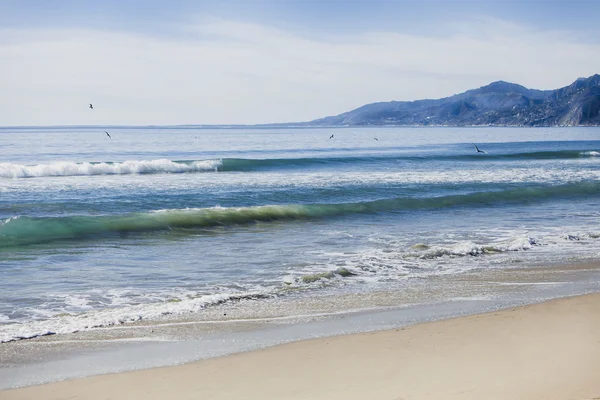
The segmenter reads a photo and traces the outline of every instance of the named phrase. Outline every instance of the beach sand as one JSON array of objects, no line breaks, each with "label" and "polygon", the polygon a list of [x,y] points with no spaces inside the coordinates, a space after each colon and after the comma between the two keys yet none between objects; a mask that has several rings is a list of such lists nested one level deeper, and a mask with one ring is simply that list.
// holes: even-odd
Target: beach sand
[{"label": "beach sand", "polygon": [[591,294],[489,313],[415,325],[401,329],[296,342],[260,350],[177,366],[97,376],[0,392],[1,400],[26,399],[129,399],[396,399],[600,399],[600,294]]}]

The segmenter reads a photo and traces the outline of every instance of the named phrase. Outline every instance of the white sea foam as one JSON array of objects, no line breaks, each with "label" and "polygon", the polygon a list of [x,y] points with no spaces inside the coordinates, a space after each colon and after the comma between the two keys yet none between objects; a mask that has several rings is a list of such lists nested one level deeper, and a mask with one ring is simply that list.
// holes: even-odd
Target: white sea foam
[{"label": "white sea foam", "polygon": [[81,314],[56,316],[45,320],[29,321],[25,323],[5,324],[0,327],[0,343],[32,338],[51,334],[70,333],[101,327],[111,326],[148,319],[152,320],[165,315],[178,315],[197,312],[210,305],[218,304],[225,301],[233,299],[259,297],[267,293],[257,292],[255,293],[224,293],[200,296],[200,297],[173,302],[164,302],[121,307],[87,312]]},{"label": "white sea foam", "polygon": [[419,246],[415,251],[407,252],[406,257],[415,257],[423,259],[432,259],[446,256],[453,257],[476,256],[485,254],[506,252],[528,250],[537,244],[536,240],[528,236],[518,236],[505,240],[488,244],[479,244],[469,241],[462,241],[451,245],[443,246]]},{"label": "white sea foam", "polygon": [[[339,252],[323,254],[331,262],[317,262],[287,271],[285,276],[279,278],[279,285],[259,286],[251,285],[239,291],[198,296],[189,291],[171,296],[156,294],[141,295],[133,289],[112,289],[106,293],[91,291],[89,297],[81,295],[55,296],[62,299],[63,306],[37,310],[25,323],[8,323],[7,317],[0,316],[0,343],[58,333],[68,333],[100,327],[120,325],[141,320],[155,320],[167,315],[181,315],[200,312],[206,307],[230,300],[267,297],[285,293],[285,288],[289,286],[302,287],[309,291],[320,286],[345,285],[357,282],[383,282],[400,279],[404,276],[419,276],[453,274],[485,265],[506,257],[508,253],[534,249],[543,250],[549,246],[563,248],[567,245],[581,246],[581,241],[571,240],[569,236],[594,240],[599,236],[595,233],[561,234],[554,236],[545,235],[539,240],[525,234],[515,234],[504,239],[480,243],[464,240],[442,245],[430,244],[419,244],[411,247],[408,243],[388,235],[376,240],[369,240],[376,246],[349,252]],[[101,296],[109,308],[90,311],[91,297]],[[144,304],[132,304],[132,299],[138,303],[142,297]],[[465,262],[464,257],[473,257],[472,262]],[[444,262],[439,261],[443,256]]]},{"label": "white sea foam", "polygon": [[12,220],[16,220],[20,218],[20,216],[13,216],[3,220],[0,220],[0,226],[4,225],[12,221]]},{"label": "white sea foam", "polygon": [[585,151],[587,152],[583,152],[580,154],[587,156],[591,156],[593,157],[600,156],[600,152],[598,151]]},{"label": "white sea foam", "polygon": [[[221,190],[288,188],[314,189],[325,188],[350,188],[363,186],[428,184],[507,183],[535,183],[556,185],[586,181],[595,182],[599,180],[599,172],[593,169],[583,168],[578,169],[548,168],[517,168],[490,170],[480,170],[476,169],[444,171],[366,171],[362,172],[350,171],[343,174],[327,171],[317,174],[304,171],[287,172],[233,173],[195,173],[163,174],[153,175],[154,179],[148,179],[148,175],[138,174],[121,175],[121,179],[114,179],[114,175],[96,175],[96,179],[83,179],[76,177],[37,179],[6,179],[6,177],[13,178],[12,172],[3,171],[0,163],[0,179],[6,175],[0,187],[0,192],[13,193],[21,193],[40,192],[59,189],[76,190],[93,190],[100,189],[114,191],[135,189],[139,191],[148,190],[210,189]],[[218,170],[220,161],[213,160]],[[212,164],[206,171],[214,171]]]},{"label": "white sea foam", "polygon": [[219,160],[205,160],[189,162],[176,162],[165,159],[160,159],[156,160],[128,161],[112,163],[93,163],[57,162],[46,164],[28,165],[8,163],[0,163],[0,177],[7,178],[21,178],[63,176],[106,175],[144,174],[167,173],[201,172],[216,171],[223,163]]},{"label": "white sea foam", "polygon": [[92,307],[89,303],[89,299],[84,296],[74,295],[67,295],[69,294],[60,296],[64,299],[64,303],[68,306],[75,309],[91,309]]},{"label": "white sea foam", "polygon": [[[533,249],[539,245],[539,241],[524,234],[516,234],[505,239],[479,243],[464,240],[442,245],[432,244],[422,244],[412,245],[405,240],[400,240],[392,236],[372,237],[367,241],[374,246],[364,249],[358,249],[354,252],[328,252],[321,255],[328,260],[323,263],[314,263],[290,271],[283,279],[283,283],[289,286],[350,285],[357,281],[374,283],[396,281],[405,277],[417,276],[422,277],[433,275],[455,274],[496,262],[499,255]],[[478,259],[467,262],[461,259],[465,257],[475,257]],[[345,270],[351,273],[344,276],[338,272]],[[444,258],[444,262],[440,263],[439,258]]]}]

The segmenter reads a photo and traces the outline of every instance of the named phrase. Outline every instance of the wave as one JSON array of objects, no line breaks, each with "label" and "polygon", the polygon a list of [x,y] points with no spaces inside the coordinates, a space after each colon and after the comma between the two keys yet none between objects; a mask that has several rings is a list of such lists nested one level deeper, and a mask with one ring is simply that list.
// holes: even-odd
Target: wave
[{"label": "wave", "polygon": [[101,162],[97,163],[89,162],[78,163],[72,162],[57,162],[46,164],[28,165],[8,163],[0,163],[0,177],[7,178],[25,178],[40,177],[73,176],[110,175],[141,174],[171,173],[204,172],[216,171],[222,164],[221,160],[179,161],[173,161],[165,159],[157,159],[159,160],[141,161],[107,162]]},{"label": "wave", "polygon": [[[481,161],[483,162],[491,160],[550,160],[590,158],[600,157],[600,151],[590,150],[571,150],[549,151],[524,152],[520,153],[494,153],[492,149],[485,154],[479,154],[475,153],[467,154],[443,155],[439,156],[432,155],[431,158],[439,160],[448,160]],[[423,157],[405,157],[408,158],[417,158],[424,159],[430,157],[427,156]]]},{"label": "wave", "polygon": [[442,161],[446,160],[465,161],[482,161],[498,159],[564,159],[600,157],[600,151],[564,150],[505,154],[489,154],[485,155],[469,154],[440,155],[435,154],[395,156],[331,157],[322,157],[267,159],[254,159],[232,158],[201,160],[178,160],[174,161],[166,159],[116,162],[57,162],[45,164],[28,165],[9,163],[0,163],[0,178],[23,178],[42,177],[108,175],[146,174],[212,172],[220,171],[225,172],[243,172],[270,169],[285,169],[302,168],[335,164],[348,164],[375,163],[383,161]]},{"label": "wave", "polygon": [[[295,268],[287,275],[266,284],[248,286],[242,290],[237,289],[224,292],[220,289],[212,293],[188,291],[175,291],[170,288],[141,297],[150,300],[140,304],[140,291],[125,289],[118,294],[111,290],[92,303],[86,295],[74,294],[59,296],[63,303],[50,309],[37,309],[28,307],[27,319],[12,319],[0,313],[0,343],[16,341],[57,334],[62,334],[88,330],[96,328],[117,326],[143,320],[148,322],[147,327],[166,316],[175,316],[198,313],[210,307],[231,302],[258,301],[328,287],[370,282],[386,282],[409,275],[423,277],[433,275],[450,274],[480,268],[481,264],[462,262],[453,265],[448,263],[448,259],[468,257],[492,257],[500,253],[530,251],[535,247],[552,245],[555,240],[576,241],[600,238],[600,232],[590,232],[534,238],[522,233],[499,240],[480,243],[468,241],[440,244],[429,244],[419,243],[409,247],[404,244],[398,247],[374,248],[359,252],[355,257],[336,259],[334,263],[308,265],[304,268]],[[444,268],[440,269],[439,258],[446,259]]]},{"label": "wave", "polygon": [[[377,280],[386,281],[417,272],[420,277],[460,272],[476,268],[480,265],[461,262],[459,268],[454,267],[441,272],[437,259],[442,258],[483,257],[509,252],[529,251],[538,246],[546,246],[553,241],[551,237],[535,239],[523,233],[502,240],[485,243],[465,241],[442,245],[415,244],[409,248],[404,247],[391,251],[369,251],[359,254],[359,258],[348,260],[347,267],[341,265],[331,270],[330,265],[317,265],[318,270],[302,269],[295,269],[292,275],[283,276],[279,284],[249,288],[243,291],[217,292],[211,294],[171,291],[154,293],[149,303],[129,304],[130,295],[139,301],[138,292],[132,291],[121,297],[117,307],[97,308],[90,306],[85,298],[70,295],[62,297],[65,305],[75,305],[75,310],[68,307],[57,307],[53,310],[44,310],[44,319],[29,317],[27,321],[13,320],[0,313],[0,343],[16,341],[51,335],[84,331],[97,328],[118,326],[143,320],[151,326],[152,322],[169,315],[174,316],[198,313],[210,307],[231,302],[258,301],[321,288]],[[600,235],[596,233],[564,234],[561,239],[570,241],[574,240],[597,239]],[[416,264],[412,260],[422,260]]]},{"label": "wave", "polygon": [[94,328],[115,326],[142,320],[152,320],[167,315],[179,315],[198,312],[208,307],[232,301],[254,300],[272,297],[276,294],[265,292],[247,292],[245,293],[221,293],[201,296],[194,298],[175,301],[168,301],[97,310],[76,314],[64,313],[45,320],[32,321],[27,323],[17,323],[0,326],[0,343],[15,341],[43,336],[89,330]]},{"label": "wave", "polygon": [[[427,261],[437,257],[480,256],[503,252],[528,250],[539,244],[535,239],[521,235],[499,242],[488,244],[477,244],[470,242],[462,242],[451,245],[441,246],[418,244],[409,249],[399,249],[394,252],[383,254],[363,253],[368,262],[361,259],[351,261],[348,267],[338,267],[331,269],[327,266],[320,265],[318,270],[295,270],[293,275],[285,275],[279,283],[271,286],[254,287],[248,290],[207,294],[185,292],[175,293],[170,290],[166,293],[155,293],[151,302],[139,304],[128,304],[128,299],[124,296],[118,307],[94,308],[98,305],[89,305],[87,299],[77,296],[62,296],[65,305],[74,307],[58,307],[53,310],[44,310],[43,319],[29,317],[27,321],[15,321],[0,313],[0,343],[16,341],[51,335],[84,331],[97,328],[117,326],[143,320],[148,321],[158,320],[167,315],[182,315],[198,313],[210,307],[231,302],[265,300],[300,292],[336,285],[352,284],[354,278],[358,278],[360,283],[379,274],[384,281],[388,279],[390,271],[396,276],[404,276],[408,267],[412,272],[416,268],[407,266],[406,259],[419,258]],[[418,268],[421,277],[428,273],[428,268],[423,264],[424,269]],[[135,301],[139,301],[136,291],[124,295],[135,296]],[[397,254],[402,255],[402,261],[398,262]],[[387,262],[390,256],[396,258],[391,262]],[[436,268],[435,275],[441,273]]]},{"label": "wave", "polygon": [[354,203],[322,204],[293,204],[222,208],[223,207],[205,208],[175,209],[117,215],[91,216],[39,217],[15,216],[0,222],[0,247],[7,247],[61,240],[74,239],[97,236],[177,229],[203,228],[238,225],[259,222],[318,219],[361,213],[398,212],[422,209],[435,209],[465,206],[480,206],[511,202],[520,203],[551,198],[596,195],[600,193],[600,182],[582,182],[558,186],[530,187],[498,191],[489,191],[427,198],[401,197]]},{"label": "wave", "polygon": [[542,151],[538,152],[518,153],[503,155],[493,155],[493,157],[517,158],[528,159],[562,159],[585,158],[591,158],[600,156],[600,151],[596,151],[590,150],[591,151],[573,150],[564,150],[560,151]]},{"label": "wave", "polygon": [[536,239],[526,236],[518,236],[497,243],[487,244],[479,244],[469,241],[461,242],[448,246],[430,246],[423,244],[418,244],[413,247],[413,251],[406,253],[403,257],[408,258],[434,259],[446,256],[453,257],[478,256],[490,254],[516,251],[529,250],[538,244]]}]

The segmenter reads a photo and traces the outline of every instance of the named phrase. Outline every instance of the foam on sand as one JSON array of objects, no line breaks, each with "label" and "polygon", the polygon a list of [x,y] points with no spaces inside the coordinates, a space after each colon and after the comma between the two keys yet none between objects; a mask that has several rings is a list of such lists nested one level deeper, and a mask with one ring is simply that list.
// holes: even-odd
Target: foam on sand
[{"label": "foam on sand", "polygon": [[296,342],[261,350],[171,367],[104,375],[0,392],[4,400],[39,398],[50,400],[77,398],[96,400],[107,398],[142,398],[150,400],[167,398],[191,398],[232,399],[241,396],[248,399],[362,399],[366,398],[465,399],[589,399],[596,398],[600,391],[597,366],[600,361],[600,345],[597,334],[600,329],[600,294],[563,299],[502,311],[410,326],[405,328]]}]

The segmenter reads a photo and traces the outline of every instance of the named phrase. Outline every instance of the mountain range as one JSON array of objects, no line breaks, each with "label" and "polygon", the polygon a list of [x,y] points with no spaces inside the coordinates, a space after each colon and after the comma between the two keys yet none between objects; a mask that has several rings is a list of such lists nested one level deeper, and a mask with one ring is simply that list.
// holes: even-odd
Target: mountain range
[{"label": "mountain range", "polygon": [[600,126],[600,75],[596,74],[587,78],[580,78],[568,86],[554,90],[536,90],[512,83],[500,81],[445,98],[410,101],[393,101],[368,104],[348,112],[311,121],[303,124],[313,126],[363,126],[367,125],[381,126],[385,125],[408,126],[584,126]]}]

